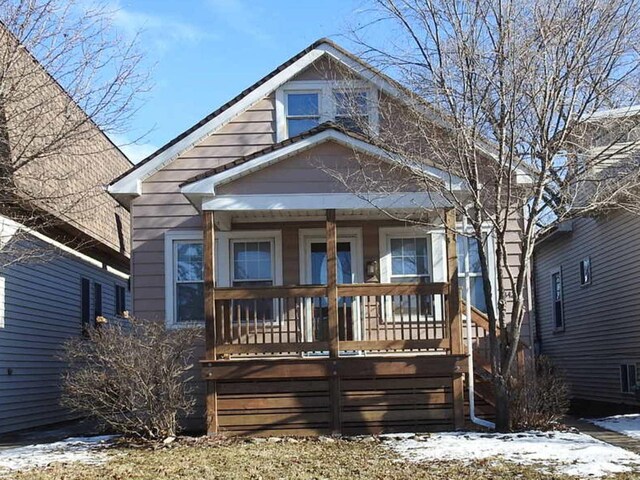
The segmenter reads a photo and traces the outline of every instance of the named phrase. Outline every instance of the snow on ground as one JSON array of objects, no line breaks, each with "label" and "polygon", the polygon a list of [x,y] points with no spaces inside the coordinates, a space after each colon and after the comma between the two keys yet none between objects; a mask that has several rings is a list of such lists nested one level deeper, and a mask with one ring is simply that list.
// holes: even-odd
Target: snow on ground
[{"label": "snow on ground", "polygon": [[388,436],[384,439],[386,445],[408,460],[417,462],[424,461],[450,460],[469,461],[495,458],[535,466],[547,472],[555,468],[558,472],[581,477],[599,477],[620,472],[640,471],[640,455],[631,452],[595,439],[585,434],[560,432],[529,432],[506,434],[471,432],[453,432],[428,435]]},{"label": "snow on ground", "polygon": [[105,461],[107,453],[96,450],[110,443],[114,436],[96,436],[92,437],[71,437],[64,440],[52,443],[37,444],[0,450],[0,470],[24,470],[37,467],[42,467],[54,462],[79,462],[95,464]]},{"label": "snow on ground", "polygon": [[640,414],[629,414],[625,415],[619,415],[595,419],[584,419],[600,427],[610,430],[615,431],[627,436],[635,438],[640,440]]}]

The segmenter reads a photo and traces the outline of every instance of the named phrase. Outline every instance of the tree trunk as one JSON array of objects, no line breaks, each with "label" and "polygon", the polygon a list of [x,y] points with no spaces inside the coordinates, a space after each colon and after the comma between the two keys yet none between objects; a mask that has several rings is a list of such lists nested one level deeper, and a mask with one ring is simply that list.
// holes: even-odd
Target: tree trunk
[{"label": "tree trunk", "polygon": [[509,403],[509,390],[505,380],[501,375],[494,376],[494,381],[496,401],[496,430],[500,432],[506,432],[510,431],[511,427]]}]

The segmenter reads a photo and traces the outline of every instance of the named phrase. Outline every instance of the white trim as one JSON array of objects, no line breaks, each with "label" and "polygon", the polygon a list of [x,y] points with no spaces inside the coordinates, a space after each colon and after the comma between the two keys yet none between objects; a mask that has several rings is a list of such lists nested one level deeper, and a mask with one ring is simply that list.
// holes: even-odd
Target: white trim
[{"label": "white trim", "polygon": [[[203,235],[202,231],[196,230],[182,230],[180,231],[170,231],[165,233],[164,238],[164,262],[165,284],[165,324],[167,328],[174,328],[200,326],[204,326],[204,318],[202,322],[187,322],[177,323],[175,319],[175,296],[174,265],[175,261],[174,254],[174,243],[177,241],[196,241],[203,242]],[[208,261],[203,257],[203,262]]]},{"label": "white trim", "polygon": [[[399,155],[393,154],[373,145],[345,134],[336,130],[330,129],[320,132],[310,137],[302,139],[294,143],[257,157],[233,168],[186,185],[181,188],[181,192],[193,203],[197,205],[202,196],[214,196],[216,187],[230,182],[256,171],[267,167],[289,157],[328,141],[332,141],[361,152],[377,157],[390,163],[408,165]],[[466,184],[464,180],[440,169],[429,165],[419,164],[414,167],[419,174],[423,174],[444,182],[449,190],[466,190]]]},{"label": "white trim", "polygon": [[406,192],[386,195],[373,193],[361,196],[347,193],[341,194],[285,194],[276,196],[269,194],[243,195],[227,195],[215,197],[202,203],[202,210],[227,211],[252,211],[287,210],[364,209],[414,209],[418,208],[429,209],[449,207],[450,203],[439,194]]},{"label": "white trim", "polygon": [[276,141],[280,142],[289,137],[287,129],[287,93],[318,93],[319,113],[319,123],[330,121],[335,121],[336,116],[334,96],[335,91],[365,91],[367,95],[367,110],[371,131],[375,133],[379,132],[379,102],[378,90],[370,82],[359,80],[354,81],[344,80],[326,80],[298,81],[294,80],[284,84],[277,89],[275,95],[276,127]]},{"label": "white trim", "polygon": [[0,249],[7,243],[21,230],[27,233],[37,239],[52,246],[60,251],[75,257],[91,265],[107,271],[123,279],[128,280],[131,276],[123,272],[76,250],[47,236],[21,224],[7,217],[0,215]]},{"label": "white trim", "polygon": [[0,275],[0,328],[5,328],[5,277]]}]

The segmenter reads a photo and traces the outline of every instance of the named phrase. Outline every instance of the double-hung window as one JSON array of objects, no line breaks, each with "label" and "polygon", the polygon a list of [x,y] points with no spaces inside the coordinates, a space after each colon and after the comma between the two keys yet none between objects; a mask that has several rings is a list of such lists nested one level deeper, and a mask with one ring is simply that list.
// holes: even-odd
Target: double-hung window
[{"label": "double-hung window", "polygon": [[551,274],[551,293],[553,309],[552,314],[554,330],[559,331],[564,329],[563,293],[562,276],[561,271],[557,271]]},{"label": "double-hung window", "polygon": [[[430,236],[422,237],[407,237],[389,238],[389,250],[391,258],[390,279],[392,283],[406,282],[411,283],[431,283]],[[417,319],[417,313],[423,316],[432,314],[432,297],[423,295],[416,298],[406,296],[394,297],[392,304],[392,309],[394,316],[406,315]]]},{"label": "double-hung window", "polygon": [[173,244],[173,261],[174,315],[175,323],[204,322],[204,295],[203,272],[203,246],[201,240],[175,240]]},{"label": "double-hung window", "polygon": [[[274,285],[274,240],[243,240],[232,240],[230,245],[232,262],[231,269],[231,282],[234,287],[269,286]],[[241,300],[233,302],[233,319],[243,321],[269,321],[274,319],[274,301],[264,299],[262,300]]]},{"label": "double-hung window", "polygon": [[[470,298],[472,306],[483,312],[487,312],[486,298],[484,292],[484,284],[477,240],[474,238],[458,235],[457,240],[458,272],[459,283],[462,289],[463,300],[467,298],[466,285],[466,278],[469,277],[470,291]],[[465,259],[466,249],[469,255],[469,267],[467,272]]]},{"label": "double-hung window", "polygon": [[286,109],[287,129],[288,137],[293,137],[311,129],[320,124],[320,97],[321,93],[317,91],[300,92],[296,91],[286,93]]}]

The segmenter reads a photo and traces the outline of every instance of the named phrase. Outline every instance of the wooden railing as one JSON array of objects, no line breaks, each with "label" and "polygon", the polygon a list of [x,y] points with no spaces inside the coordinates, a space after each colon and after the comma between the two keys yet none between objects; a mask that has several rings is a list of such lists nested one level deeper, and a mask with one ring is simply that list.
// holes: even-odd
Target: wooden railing
[{"label": "wooden railing", "polygon": [[[330,337],[329,322],[328,287],[323,285],[306,286],[215,288],[215,351],[218,358],[226,358],[230,356],[313,355],[325,355],[336,340]],[[449,347],[449,328],[446,297],[449,285],[443,283],[428,284],[346,284],[337,286],[338,347],[341,355],[396,353],[400,351],[446,353]]]}]

